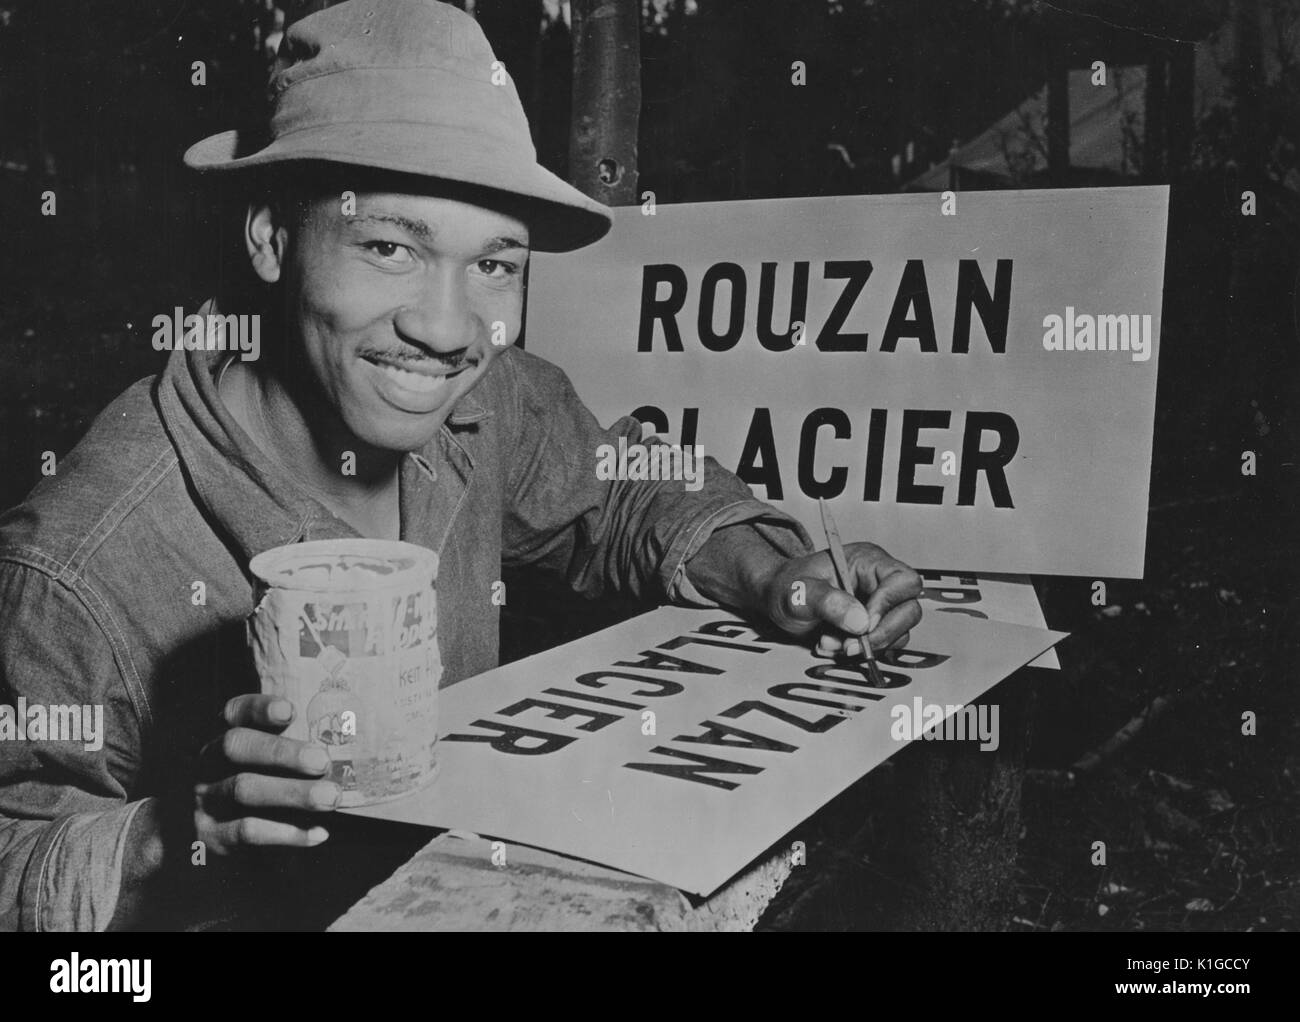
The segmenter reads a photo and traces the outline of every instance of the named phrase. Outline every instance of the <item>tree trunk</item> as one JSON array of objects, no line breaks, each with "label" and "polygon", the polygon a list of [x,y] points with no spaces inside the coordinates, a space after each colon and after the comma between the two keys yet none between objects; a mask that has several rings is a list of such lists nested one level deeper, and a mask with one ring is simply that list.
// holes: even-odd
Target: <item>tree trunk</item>
[{"label": "tree trunk", "polygon": [[569,153],[570,182],[580,191],[608,205],[631,205],[640,201],[637,189],[637,141],[641,99],[640,76],[640,0],[571,0],[574,72],[573,83],[573,124]]},{"label": "tree trunk", "polygon": [[1234,25],[1236,48],[1232,70],[1237,124],[1235,155],[1247,188],[1256,187],[1262,165],[1264,128],[1263,115],[1263,50],[1260,0],[1235,0]]},{"label": "tree trunk", "polygon": [[1064,46],[1059,39],[1053,39],[1048,56],[1049,63],[1047,81],[1047,119],[1048,175],[1050,183],[1057,187],[1064,186],[1068,178],[1070,137],[1069,89],[1069,64]]},{"label": "tree trunk", "polygon": [[1146,68],[1147,77],[1144,106],[1143,140],[1144,144],[1142,173],[1145,181],[1154,182],[1162,180],[1165,171],[1166,115],[1168,107],[1166,80],[1168,61],[1163,51],[1151,53]]},{"label": "tree trunk", "polygon": [[1195,50],[1193,43],[1176,43],[1172,53],[1168,101],[1170,106],[1167,122],[1167,170],[1171,180],[1180,181],[1190,168],[1194,130]]},{"label": "tree trunk", "polygon": [[[1234,0],[1235,55],[1232,70],[1236,124],[1233,153],[1238,173],[1228,196],[1227,213],[1231,229],[1228,281],[1229,330],[1238,338],[1261,338],[1265,343],[1236,344],[1221,383],[1221,418],[1226,430],[1240,429],[1244,439],[1250,435],[1249,398],[1259,394],[1262,354],[1268,346],[1266,319],[1261,314],[1271,300],[1261,260],[1266,259],[1265,233],[1259,225],[1267,209],[1266,177],[1264,167],[1265,146],[1263,45],[1260,0]],[[1261,209],[1253,216],[1242,215],[1241,209],[1246,191],[1252,192]]]}]

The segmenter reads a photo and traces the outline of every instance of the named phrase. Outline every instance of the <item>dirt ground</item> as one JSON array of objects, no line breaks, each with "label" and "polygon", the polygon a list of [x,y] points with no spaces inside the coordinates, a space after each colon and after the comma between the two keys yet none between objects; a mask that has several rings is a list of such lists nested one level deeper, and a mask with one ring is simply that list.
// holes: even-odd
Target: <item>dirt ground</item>
[{"label": "dirt ground", "polygon": [[[1294,930],[1300,923],[1300,690],[1296,683],[1297,643],[1294,593],[1298,546],[1297,533],[1245,495],[1156,506],[1151,515],[1146,582],[1111,585],[1107,607],[1091,607],[1086,586],[1056,582],[1043,586],[1048,623],[1074,632],[1060,649],[1064,668],[1058,684],[1043,686],[1024,807],[1019,906],[1009,925],[1018,929],[1212,930]],[[1060,787],[1063,771],[1161,698],[1168,701],[1131,742],[1072,787]],[[1106,866],[1092,866],[1091,844],[1106,841]],[[1253,714],[1255,734],[1244,734],[1246,713]]]}]

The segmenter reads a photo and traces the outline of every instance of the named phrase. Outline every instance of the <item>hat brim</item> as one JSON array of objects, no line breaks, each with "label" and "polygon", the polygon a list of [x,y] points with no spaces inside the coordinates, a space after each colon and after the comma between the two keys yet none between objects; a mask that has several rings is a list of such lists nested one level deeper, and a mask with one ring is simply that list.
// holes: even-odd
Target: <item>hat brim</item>
[{"label": "hat brim", "polygon": [[602,238],[612,226],[611,210],[574,188],[524,154],[504,152],[491,138],[453,128],[403,123],[352,122],[305,129],[280,137],[249,153],[249,136],[234,130],[213,135],[191,146],[184,155],[184,164],[200,172],[230,172],[295,161],[317,161],[378,169],[452,182],[497,194],[522,209],[530,230],[530,246],[539,251],[564,252],[584,247]]}]

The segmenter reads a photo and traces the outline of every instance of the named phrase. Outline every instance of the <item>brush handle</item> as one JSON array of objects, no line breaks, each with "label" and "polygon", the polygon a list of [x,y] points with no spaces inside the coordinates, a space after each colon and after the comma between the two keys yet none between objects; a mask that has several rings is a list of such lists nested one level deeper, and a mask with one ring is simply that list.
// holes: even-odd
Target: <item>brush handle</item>
[{"label": "brush handle", "polygon": [[[838,531],[828,506],[823,498],[819,498],[819,505],[824,530],[826,534],[829,551],[839,580],[840,588],[851,595],[855,594],[847,561]],[[866,635],[864,634],[858,637],[862,643],[864,660],[874,667],[875,659]]]}]

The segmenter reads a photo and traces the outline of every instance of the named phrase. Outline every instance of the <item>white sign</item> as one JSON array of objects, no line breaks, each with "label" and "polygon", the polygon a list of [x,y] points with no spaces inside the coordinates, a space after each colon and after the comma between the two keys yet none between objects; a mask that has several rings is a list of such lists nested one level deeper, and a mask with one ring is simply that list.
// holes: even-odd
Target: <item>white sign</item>
[{"label": "white sign", "polygon": [[636,207],[618,209],[611,234],[580,253],[535,256],[530,277],[526,348],[566,369],[579,395],[605,425],[630,413],[683,446],[696,445],[819,535],[817,497],[827,498],[846,540],[872,540],[909,564],[939,564],[950,570],[1138,578],[1142,577],[1159,343],[1168,192],[1167,186],[789,199],[659,206],[651,218]]},{"label": "white sign", "polygon": [[[815,658],[808,648],[761,636],[723,611],[666,607],[588,637],[450,686],[441,692],[440,774],[430,786],[392,802],[346,811],[357,815],[459,829],[582,858],[704,895],[717,889],[842,790],[915,738],[970,702],[1063,637],[1062,633],[951,614],[928,614],[913,631],[908,651],[879,653],[887,688],[873,688],[858,666]],[[998,736],[972,728],[964,737],[995,748]]]}]

